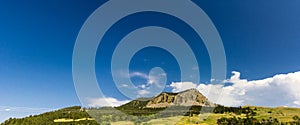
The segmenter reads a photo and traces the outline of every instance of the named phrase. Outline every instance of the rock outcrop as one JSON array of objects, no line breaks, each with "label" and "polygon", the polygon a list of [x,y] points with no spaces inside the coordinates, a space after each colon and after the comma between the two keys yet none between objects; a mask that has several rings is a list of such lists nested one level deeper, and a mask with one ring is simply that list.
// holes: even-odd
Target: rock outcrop
[{"label": "rock outcrop", "polygon": [[160,108],[174,105],[175,106],[204,106],[211,107],[216,105],[208,100],[205,96],[201,94],[198,90],[194,89],[191,89],[177,93],[170,93],[164,92],[156,96],[149,100],[145,107],[150,108]]},{"label": "rock outcrop", "polygon": [[152,108],[164,108],[170,106],[195,106],[214,107],[218,105],[216,104],[211,102],[203,95],[196,89],[191,89],[176,93],[172,93],[164,92],[158,95],[151,98],[142,98],[136,99],[130,102],[119,107],[119,108],[124,109],[133,109]]}]

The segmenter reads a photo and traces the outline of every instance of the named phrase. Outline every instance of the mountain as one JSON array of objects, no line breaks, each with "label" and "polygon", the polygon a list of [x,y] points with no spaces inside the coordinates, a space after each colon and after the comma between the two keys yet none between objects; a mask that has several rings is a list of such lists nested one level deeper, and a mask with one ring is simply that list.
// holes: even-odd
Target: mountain
[{"label": "mountain", "polygon": [[[234,124],[238,125],[253,124],[259,123],[260,125],[264,125],[277,124],[275,125],[283,124],[300,125],[300,109],[280,107],[276,108],[258,107],[251,106],[243,107],[227,107],[215,104],[211,102],[196,89],[190,89],[177,93],[172,93],[164,92],[151,98],[139,98],[119,107],[84,108],[77,106],[62,109],[37,115],[31,116],[24,118],[11,118],[0,124],[1,125],[121,125],[125,124],[130,125],[146,125],[153,124],[151,125],[162,124],[189,124],[193,123],[198,124],[211,124],[215,125],[217,124],[221,125]],[[208,119],[201,119],[208,117],[206,111],[213,113]],[[184,110],[183,114],[180,112]],[[171,108],[165,108],[169,106]]]},{"label": "mountain", "polygon": [[128,108],[165,108],[169,106],[198,106],[209,107],[213,107],[217,106],[217,105],[211,102],[203,95],[196,89],[190,89],[177,93],[172,93],[164,92],[155,96],[151,98],[140,98],[132,101],[124,105],[123,105],[119,107]]},{"label": "mountain", "polygon": [[[11,118],[0,125],[21,125],[26,124],[35,125],[39,125],[43,124],[48,125],[59,125],[80,124],[84,124],[97,125],[98,123],[105,124],[108,118],[105,116],[112,116],[116,115],[117,119],[109,119],[108,122],[116,122],[120,120],[132,120],[136,119],[136,116],[146,116],[152,114],[156,114],[163,110],[168,106],[172,106],[172,109],[167,111],[164,117],[175,116],[177,111],[180,115],[186,114],[186,110],[184,107],[194,106],[207,107],[214,107],[219,106],[211,102],[203,95],[199,91],[195,89],[191,89],[176,93],[172,93],[164,92],[157,95],[151,98],[139,98],[121,106],[113,108],[113,107],[92,108],[86,109],[82,108],[78,106],[66,108],[55,111],[42,114],[19,119],[15,118]],[[123,116],[119,111],[121,111],[127,115]],[[94,119],[89,115],[98,116]],[[163,117],[158,115],[154,118],[158,118]],[[120,109],[115,111],[115,108]],[[180,112],[183,110],[185,112]]]}]

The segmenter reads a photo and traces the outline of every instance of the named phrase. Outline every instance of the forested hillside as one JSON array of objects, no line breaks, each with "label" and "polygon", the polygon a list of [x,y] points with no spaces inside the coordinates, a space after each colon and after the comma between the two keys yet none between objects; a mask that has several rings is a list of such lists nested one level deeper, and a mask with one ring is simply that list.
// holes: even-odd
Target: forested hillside
[{"label": "forested hillside", "polygon": [[[42,114],[19,119],[13,118],[11,118],[0,125],[68,125],[72,124],[72,125],[76,124],[93,125],[99,125],[93,120],[88,120],[88,118],[90,118],[90,117],[86,111],[79,106],[76,106],[72,107],[66,108],[51,112],[49,112]],[[53,121],[58,119],[72,119],[75,121],[71,122],[55,122]],[[81,118],[86,118],[87,120],[77,121],[74,120],[79,119],[83,119]]]}]

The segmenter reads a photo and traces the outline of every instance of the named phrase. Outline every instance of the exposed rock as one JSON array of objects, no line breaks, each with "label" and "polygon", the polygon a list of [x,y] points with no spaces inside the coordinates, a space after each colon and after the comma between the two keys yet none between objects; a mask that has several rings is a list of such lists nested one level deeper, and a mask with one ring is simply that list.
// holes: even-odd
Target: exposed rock
[{"label": "exposed rock", "polygon": [[197,90],[195,89],[190,89],[185,91],[177,93],[170,93],[164,92],[154,97],[150,100],[148,102],[145,107],[150,108],[160,108],[174,105],[177,106],[216,106],[216,104],[212,103],[203,95]]}]

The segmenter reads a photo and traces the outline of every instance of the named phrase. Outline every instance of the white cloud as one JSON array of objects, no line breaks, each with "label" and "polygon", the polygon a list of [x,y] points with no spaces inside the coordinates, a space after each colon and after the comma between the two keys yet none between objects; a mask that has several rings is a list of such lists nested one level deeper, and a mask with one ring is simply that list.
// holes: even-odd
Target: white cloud
[{"label": "white cloud", "polygon": [[[119,71],[119,76],[125,78],[131,78],[138,77],[146,80],[148,82],[138,85],[134,86],[134,88],[138,89],[136,92],[137,96],[135,97],[150,97],[155,95],[161,92],[161,90],[163,90],[165,86],[166,78],[167,74],[163,72],[159,72],[158,70],[151,70],[153,71],[149,73],[151,74],[146,74],[142,72],[135,71],[128,74],[127,72],[127,74],[123,71]],[[133,87],[128,83],[124,83],[126,84],[121,84],[120,87],[126,88]]]},{"label": "white cloud", "polygon": [[89,98],[88,101],[88,106],[91,107],[98,107],[109,106],[114,107],[122,105],[129,102],[131,100],[123,100],[121,101],[115,98],[109,97],[105,97],[107,98]]},{"label": "white cloud", "polygon": [[199,67],[198,66],[194,66],[193,68],[192,66],[192,70],[199,70]]},{"label": "white cloud", "polygon": [[144,89],[148,86],[146,84],[142,84],[141,86],[140,84],[140,88]]},{"label": "white cloud", "polygon": [[4,106],[0,106],[0,112],[5,112],[3,111],[10,112],[12,111],[17,112],[35,112],[48,111],[51,109],[47,108],[38,108],[24,107],[18,107]]},{"label": "white cloud", "polygon": [[18,107],[4,106],[0,106],[0,123],[1,123],[10,118],[20,118],[25,117],[31,115],[35,115],[43,113],[48,111],[52,111],[54,109],[43,108],[39,108],[23,107]]},{"label": "white cloud", "polygon": [[126,84],[122,84],[121,87],[125,87],[125,88],[130,86]]},{"label": "white cloud", "polygon": [[197,86],[197,85],[191,82],[173,82],[170,84],[170,88],[171,86],[173,88],[172,92],[178,92],[193,88],[196,88]]},{"label": "white cloud", "polygon": [[234,71],[232,71],[232,75],[230,79],[232,81],[236,80],[240,80],[240,74],[241,76],[240,72]]},{"label": "white cloud", "polygon": [[[147,80],[147,84],[161,84],[160,82],[162,81],[162,77],[166,77],[167,74],[165,73],[153,74],[155,75],[149,76],[148,74],[141,72],[136,71],[134,72],[129,73],[129,74],[122,71],[119,71],[119,75],[124,78],[128,78],[128,77],[130,78],[137,77]],[[124,84],[122,84],[122,87],[128,87],[128,85]]]},{"label": "white cloud", "polygon": [[[223,83],[232,83],[232,85],[226,86],[217,85],[209,84],[197,84],[189,82],[177,83],[173,83],[170,85],[173,89],[174,92],[196,87],[199,91],[210,99],[221,104],[228,106],[253,105],[264,106],[285,106],[300,107],[300,71],[292,73],[276,75],[272,77],[259,80],[253,80],[249,81],[246,79],[241,79],[240,77],[241,73],[234,71],[231,73],[233,74],[231,78],[223,81]],[[219,100],[216,98],[222,93]]]},{"label": "white cloud", "polygon": [[128,75],[131,77],[140,77],[146,79],[148,79],[148,75],[144,73],[140,72],[133,72]]},{"label": "white cloud", "polygon": [[161,82],[164,82],[164,78],[168,75],[165,73],[160,73],[152,72],[152,75],[150,75],[147,81],[147,83],[151,85],[152,84],[154,84],[158,86],[163,83]]},{"label": "white cloud", "polygon": [[138,93],[139,97],[144,97],[150,94],[151,94],[151,92],[147,90],[143,89],[144,90],[138,90]]}]

